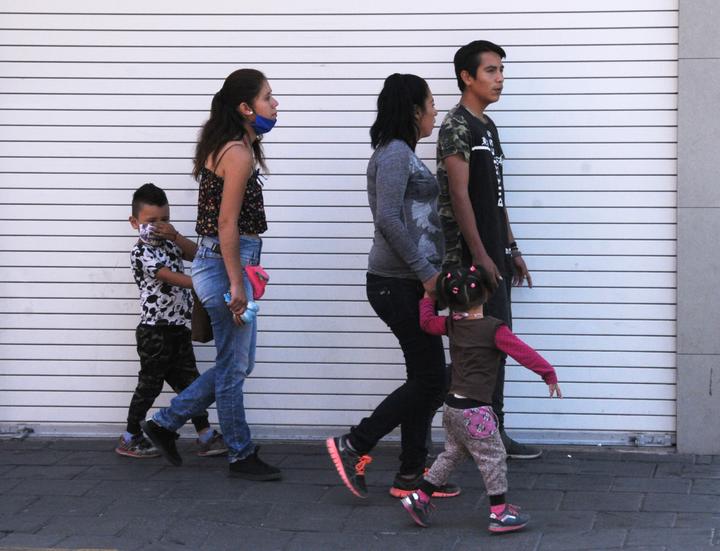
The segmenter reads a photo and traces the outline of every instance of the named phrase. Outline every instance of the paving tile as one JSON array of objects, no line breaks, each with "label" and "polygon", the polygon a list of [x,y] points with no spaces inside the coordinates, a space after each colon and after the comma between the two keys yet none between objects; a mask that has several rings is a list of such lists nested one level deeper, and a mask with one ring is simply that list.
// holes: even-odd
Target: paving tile
[{"label": "paving tile", "polygon": [[694,479],[696,480],[687,481],[691,483],[691,487],[690,494],[705,494],[720,495],[720,480],[704,479]]},{"label": "paving tile", "polygon": [[677,494],[672,494],[652,493],[646,495],[642,508],[645,511],[674,511],[708,513],[716,513],[720,512],[720,501],[717,496],[705,495],[694,495],[691,500],[688,496]]},{"label": "paving tile", "polygon": [[585,475],[547,474],[537,478],[533,489],[558,490],[592,490],[596,491],[609,490],[613,480],[612,475]]},{"label": "paving tile", "polygon": [[24,482],[20,479],[10,478],[0,478],[0,495],[7,493],[14,487]]},{"label": "paving tile", "polygon": [[379,533],[363,536],[352,534],[327,534],[302,533],[296,534],[290,543],[284,550],[288,551],[331,551],[335,550],[352,551],[392,551],[456,551],[458,538],[425,532],[415,535],[407,534]]},{"label": "paving tile", "polygon": [[63,538],[62,536],[50,535],[41,535],[22,533],[12,533],[1,539],[0,540],[0,550],[21,551],[31,551],[38,548],[48,548],[57,545]]},{"label": "paving tile", "polygon": [[673,526],[677,514],[668,512],[638,512],[600,511],[595,514],[595,522],[593,526],[594,529],[605,528],[622,528],[645,527],[664,527]]},{"label": "paving tile", "polygon": [[303,484],[297,484],[289,487],[281,482],[273,482],[260,483],[249,484],[244,490],[241,495],[243,500],[254,503],[286,503],[303,504],[318,503],[331,488],[325,485]]},{"label": "paving tile", "polygon": [[597,513],[594,511],[564,511],[562,512],[547,510],[534,509],[530,511],[522,509],[530,514],[531,519],[528,526],[533,530],[545,533],[560,533],[576,531],[587,531],[593,529],[595,520]]},{"label": "paving tile", "polygon": [[23,513],[18,513],[10,514],[0,514],[0,532],[10,532],[33,533],[37,531],[51,519],[51,515],[39,515]]},{"label": "paving tile", "polygon": [[40,450],[50,447],[51,443],[48,439],[32,438],[0,438],[0,453],[7,451],[17,451]]},{"label": "paving tile", "polygon": [[113,500],[107,505],[103,513],[110,516],[115,515],[123,516],[160,517],[175,514],[179,511],[189,506],[192,500],[188,499],[151,499],[139,500],[130,496],[126,497],[124,496]]},{"label": "paving tile", "polygon": [[117,438],[110,439],[106,438],[57,438],[59,439],[45,440],[47,447],[53,450],[77,452],[84,451],[101,451],[112,452],[117,444]]},{"label": "paving tile", "polygon": [[232,498],[228,500],[194,500],[186,507],[178,511],[177,517],[190,524],[196,519],[240,526],[260,526],[269,512],[273,508],[273,504],[253,503]]},{"label": "paving tile", "polygon": [[36,449],[24,450],[18,449],[5,450],[0,453],[0,465],[52,465],[62,461],[63,458],[68,455],[67,452],[60,452],[55,450],[41,449]]},{"label": "paving tile", "polygon": [[132,496],[137,500],[156,499],[164,497],[175,485],[171,484],[167,481],[159,481],[154,479],[126,480],[112,480],[90,479],[86,480],[86,482],[95,484],[84,495],[88,497],[121,496],[125,495]]},{"label": "paving tile", "polygon": [[669,476],[679,476],[684,478],[701,479],[720,479],[720,468],[717,464],[697,465],[699,464],[689,465],[665,464],[667,465],[658,465],[656,477]]},{"label": "paving tile", "polygon": [[125,465],[98,465],[86,467],[74,478],[90,480],[132,480],[157,478],[163,467],[160,463],[154,461],[151,463],[149,459],[148,462],[143,464],[135,463],[129,463]]},{"label": "paving tile", "polygon": [[639,478],[619,477],[614,479],[611,489],[614,492],[650,492],[671,493],[688,494],[690,490],[691,484],[691,480],[677,479]]},{"label": "paving tile", "polygon": [[50,514],[57,514],[61,511],[64,516],[72,515],[89,516],[103,512],[113,500],[109,497],[95,498],[85,497],[49,496],[41,496],[34,499],[32,503],[23,508],[24,512],[43,515]]},{"label": "paving tile", "polygon": [[111,518],[99,515],[87,516],[78,515],[74,516],[59,515],[55,517],[41,528],[37,533],[41,535],[58,535],[67,537],[74,536],[110,536],[117,535],[128,523],[128,519],[123,519]]},{"label": "paving tile", "polygon": [[585,461],[580,464],[579,469],[579,474],[607,474],[624,477],[652,477],[656,469],[655,463],[632,462],[628,461],[617,462],[611,461]]},{"label": "paving tile", "polygon": [[720,534],[720,513],[685,512],[676,513],[676,519],[673,526],[679,528],[713,528]]},{"label": "paving tile", "polygon": [[694,549],[698,546],[711,545],[714,531],[712,528],[634,528],[629,531],[625,545],[682,545],[687,546],[686,549]]},{"label": "paving tile", "polygon": [[4,475],[6,478],[31,480],[44,479],[73,479],[88,468],[84,466],[52,465],[53,466],[37,466],[19,465]]},{"label": "paving tile", "polygon": [[605,550],[614,547],[621,548],[628,532],[623,529],[596,529],[598,530],[580,531],[572,531],[561,534],[543,534],[538,547],[536,551],[577,551],[584,550],[601,549]]},{"label": "paving tile", "polygon": [[39,499],[37,496],[18,496],[0,495],[0,514],[15,513],[21,512],[31,505],[31,504]]},{"label": "paving tile", "polygon": [[[257,528],[240,531],[234,530],[227,532],[216,532],[209,534],[207,540],[198,551],[236,551],[243,549],[262,551],[284,551],[287,545],[295,534],[291,531],[284,531],[266,528]],[[318,534],[320,542],[327,534]],[[308,551],[314,548],[306,547]]]},{"label": "paving tile", "polygon": [[9,495],[19,495],[36,496],[40,495],[51,496],[81,496],[85,494],[92,488],[98,485],[100,481],[72,480],[63,480],[45,479],[36,480],[24,480],[6,492]]},{"label": "paving tile", "polygon": [[643,494],[637,493],[581,492],[567,492],[564,497],[560,508],[563,510],[583,510],[606,511],[636,511],[640,510]]},{"label": "paving tile", "polygon": [[97,535],[91,536],[82,535],[84,536],[71,536],[64,539],[57,546],[62,548],[91,551],[111,551],[140,551],[148,542],[130,540],[129,538]]},{"label": "paving tile", "polygon": [[460,535],[460,541],[453,551],[534,551],[538,548],[539,542],[542,536],[541,532],[535,532],[529,527],[523,531],[511,534],[506,534],[501,536],[493,535],[486,531],[482,532],[477,535]]},{"label": "paving tile", "polygon": [[268,513],[263,522],[263,526],[271,529],[295,531],[305,531],[330,532],[339,531],[344,526],[346,517],[350,514],[350,510],[343,510],[331,505],[315,503],[308,507],[299,507],[295,504],[277,504]]},{"label": "paving tile", "polygon": [[125,521],[124,527],[115,535],[133,540],[151,541],[158,542],[164,539],[168,534],[170,527],[176,524],[188,528],[198,525],[202,525],[204,521],[200,519],[193,519],[192,522],[188,522],[187,518],[177,518],[177,516],[170,513],[165,515],[156,515],[148,517],[135,517],[118,514],[110,515],[115,519]]}]

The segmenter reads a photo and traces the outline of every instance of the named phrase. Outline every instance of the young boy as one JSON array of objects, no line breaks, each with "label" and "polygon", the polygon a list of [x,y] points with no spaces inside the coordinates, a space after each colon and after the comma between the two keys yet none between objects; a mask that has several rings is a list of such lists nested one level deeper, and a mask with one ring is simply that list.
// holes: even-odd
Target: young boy
[{"label": "young boy", "polygon": [[[132,202],[132,214],[129,219],[131,226],[139,232],[139,239],[131,251],[131,263],[134,279],[140,290],[141,319],[136,331],[137,349],[140,359],[138,382],[129,407],[126,431],[121,435],[115,451],[121,455],[136,458],[157,457],[161,455],[143,435],[140,424],[162,390],[165,380],[177,394],[187,387],[199,376],[191,340],[190,326],[192,309],[191,278],[183,272],[183,260],[193,260],[197,248],[195,244],[183,236],[169,223],[170,209],[165,191],[151,183],[146,183],[135,191]],[[228,452],[221,434],[210,429],[207,412],[191,420],[198,433],[198,456],[219,455]]]}]

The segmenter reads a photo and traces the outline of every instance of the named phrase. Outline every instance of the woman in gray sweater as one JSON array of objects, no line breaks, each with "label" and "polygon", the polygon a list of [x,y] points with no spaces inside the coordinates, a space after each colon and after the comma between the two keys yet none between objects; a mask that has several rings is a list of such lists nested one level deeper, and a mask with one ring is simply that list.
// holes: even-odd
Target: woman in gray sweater
[{"label": "woman in gray sweater", "polygon": [[[375,228],[367,275],[367,295],[372,308],[398,339],[405,358],[407,378],[405,382],[381,402],[371,414],[343,435],[326,439],[327,449],[344,484],[358,497],[366,497],[365,466],[372,461],[369,453],[381,438],[400,425],[401,431],[400,467],[390,490],[391,496],[402,497],[413,491],[422,480],[427,454],[426,439],[431,417],[442,402],[445,383],[445,359],[441,337],[426,334],[420,327],[418,302],[425,292],[433,294],[444,252],[443,235],[437,210],[439,188],[436,179],[414,152],[418,140],[431,135],[437,114],[432,94],[426,82],[416,75],[395,73],[386,79],[377,101],[377,118],[370,131],[373,154],[367,167],[367,190]],[[435,497],[451,497],[461,492],[456,486],[449,484],[436,490]]]}]

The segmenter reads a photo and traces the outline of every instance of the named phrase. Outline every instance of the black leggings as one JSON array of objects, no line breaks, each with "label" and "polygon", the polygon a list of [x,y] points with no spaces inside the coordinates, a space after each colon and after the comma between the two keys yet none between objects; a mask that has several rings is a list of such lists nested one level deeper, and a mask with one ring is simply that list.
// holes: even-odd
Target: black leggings
[{"label": "black leggings", "polygon": [[442,402],[445,386],[445,356],[441,337],[430,335],[422,331],[419,321],[419,301],[424,291],[421,283],[416,280],[382,277],[367,273],[367,295],[371,305],[379,317],[386,323],[398,340],[405,357],[406,371],[406,381],[382,401],[371,414],[350,430],[350,444],[361,454],[368,453],[379,440],[399,425],[401,430],[400,474],[415,474],[423,471],[427,454],[426,441],[430,418]]}]

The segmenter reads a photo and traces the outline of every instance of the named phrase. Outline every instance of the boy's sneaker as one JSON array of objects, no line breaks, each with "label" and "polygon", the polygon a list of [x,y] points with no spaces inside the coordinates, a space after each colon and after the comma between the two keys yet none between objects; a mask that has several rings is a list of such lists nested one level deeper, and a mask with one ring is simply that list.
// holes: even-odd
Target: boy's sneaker
[{"label": "boy's sneaker", "polygon": [[143,431],[158,450],[169,462],[175,466],[180,466],[182,463],[182,459],[177,450],[175,442],[179,437],[177,433],[164,428],[151,419],[139,422]]},{"label": "boy's sneaker", "polygon": [[365,478],[365,468],[373,459],[368,455],[360,455],[349,447],[347,441],[347,435],[331,438],[326,439],[326,444],[327,450],[339,475],[346,486],[355,496],[362,498],[366,498],[368,493]]},{"label": "boy's sneaker", "polygon": [[507,454],[508,458],[515,459],[534,459],[540,457],[542,454],[542,450],[538,448],[520,443],[512,439],[503,431],[501,431],[501,438]]},{"label": "boy's sneaker", "polygon": [[501,514],[490,513],[489,531],[495,533],[501,533],[519,530],[526,526],[530,519],[529,515],[520,512],[518,507],[510,504],[506,504],[504,509]]},{"label": "boy's sneaker", "polygon": [[151,442],[147,440],[143,434],[134,435],[130,441],[126,441],[123,435],[120,436],[115,452],[120,455],[135,458],[155,458],[161,456],[160,452],[153,446]]},{"label": "boy's sneaker", "polygon": [[258,457],[259,446],[256,446],[254,451],[248,456],[244,458],[230,463],[229,466],[229,476],[239,478],[257,481],[265,481],[280,480],[282,476],[279,469],[266,463]]},{"label": "boy's sneaker", "polygon": [[402,498],[401,502],[406,511],[408,512],[417,525],[424,527],[430,526],[429,517],[434,506],[430,501],[424,501],[420,498],[419,494],[415,492],[411,492],[411,493]]},{"label": "boy's sneaker", "polygon": [[[411,494],[417,490],[424,477],[428,470],[426,468],[424,472],[411,479],[405,478],[398,473],[395,477],[392,486],[389,491],[390,495],[397,498],[403,498]],[[431,497],[438,498],[444,498],[455,497],[461,493],[461,488],[455,484],[447,483],[434,491]]]},{"label": "boy's sneaker", "polygon": [[197,455],[203,457],[222,455],[227,453],[228,449],[225,443],[222,435],[213,429],[213,433],[210,439],[206,442],[204,442],[198,438],[196,442],[198,446]]}]

